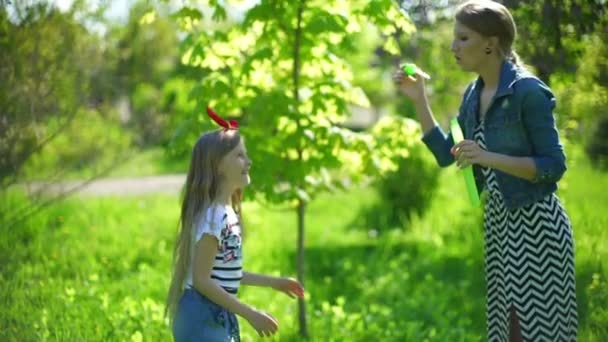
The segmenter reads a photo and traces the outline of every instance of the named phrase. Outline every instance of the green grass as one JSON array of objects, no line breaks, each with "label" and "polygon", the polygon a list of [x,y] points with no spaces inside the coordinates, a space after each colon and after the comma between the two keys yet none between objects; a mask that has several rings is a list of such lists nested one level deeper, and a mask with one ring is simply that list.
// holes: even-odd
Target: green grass
[{"label": "green grass", "polygon": [[[485,339],[485,295],[483,266],[482,209],[469,207],[461,179],[453,168],[442,172],[439,191],[428,212],[404,228],[368,227],[360,215],[377,201],[377,195],[370,188],[322,196],[308,207],[306,222],[306,280],[309,329],[313,341],[481,341]],[[172,244],[177,222],[178,197],[160,195],[137,198],[74,198],[50,208],[45,214],[32,218],[19,229],[0,232],[0,305],[0,341],[169,341],[171,333],[161,313],[168,284]],[[577,288],[580,320],[579,341],[608,341],[608,266],[602,261],[608,259],[608,218],[605,213],[608,206],[608,174],[592,170],[579,153],[570,156],[570,168],[558,191],[573,222],[576,245]],[[296,216],[293,211],[280,210],[249,202],[245,206],[245,265],[248,270],[281,275],[295,275]],[[297,341],[297,303],[285,296],[261,288],[243,288],[241,299],[271,313],[279,319],[281,328],[275,341]],[[243,341],[256,341],[255,332],[241,319]]]}]

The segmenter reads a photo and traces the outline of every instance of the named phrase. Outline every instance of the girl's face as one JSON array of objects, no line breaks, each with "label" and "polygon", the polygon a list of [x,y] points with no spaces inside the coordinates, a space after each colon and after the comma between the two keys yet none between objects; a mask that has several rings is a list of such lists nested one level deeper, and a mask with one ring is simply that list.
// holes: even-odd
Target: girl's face
[{"label": "girl's face", "polygon": [[451,47],[453,53],[459,66],[465,71],[472,71],[474,72],[480,70],[480,66],[487,60],[486,48],[490,48],[494,54],[495,52],[492,46],[492,40],[470,29],[459,22],[457,20],[454,29],[454,38]]},{"label": "girl's face", "polygon": [[222,158],[218,166],[218,172],[223,182],[223,185],[229,187],[232,191],[245,188],[250,182],[249,172],[252,162],[248,157],[242,138],[238,145]]}]

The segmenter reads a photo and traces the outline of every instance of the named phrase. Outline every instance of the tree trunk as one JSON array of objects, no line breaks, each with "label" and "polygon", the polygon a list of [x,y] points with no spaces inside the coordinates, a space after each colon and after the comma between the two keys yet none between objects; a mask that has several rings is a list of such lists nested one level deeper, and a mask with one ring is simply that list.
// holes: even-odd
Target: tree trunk
[{"label": "tree trunk", "polygon": [[[294,29],[293,72],[292,70],[293,86],[293,96],[296,103],[296,111],[298,110],[299,100],[300,63],[300,52],[302,37],[302,16],[304,9],[305,0],[300,0],[298,4],[296,25]],[[298,199],[297,214],[298,225],[297,248],[297,276],[300,283],[304,286],[304,276],[305,272],[304,263],[304,232],[305,234],[304,219],[306,206],[306,202],[300,198]],[[301,337],[308,339],[307,320],[305,300],[299,297],[298,302],[299,332]],[[297,147],[298,157],[298,162],[302,162],[302,146]],[[299,130],[300,121],[296,119],[296,124]]]},{"label": "tree trunk", "polygon": [[[300,51],[302,36],[302,14],[304,10],[304,4],[305,0],[300,0],[298,4],[296,26],[294,30],[293,70],[292,76],[293,80],[293,91],[294,101],[299,104],[299,97]],[[305,272],[304,263],[304,219],[306,204],[305,200],[299,199],[297,209],[298,228],[297,247],[297,276],[300,283],[304,286],[304,276]],[[304,298],[298,298],[298,304],[299,332],[301,337],[308,339],[306,308]],[[298,147],[298,160],[302,162],[302,148]],[[296,124],[299,126],[299,120],[296,120]],[[298,109],[298,105],[296,105],[296,112]]]},{"label": "tree trunk", "polygon": [[[298,228],[297,245],[297,273],[298,281],[304,286],[305,265],[304,252],[304,236],[305,230],[304,221],[306,204],[301,198],[298,202],[297,211]],[[298,298],[298,306],[300,334],[303,338],[308,338],[306,309],[305,300],[302,298]]]}]

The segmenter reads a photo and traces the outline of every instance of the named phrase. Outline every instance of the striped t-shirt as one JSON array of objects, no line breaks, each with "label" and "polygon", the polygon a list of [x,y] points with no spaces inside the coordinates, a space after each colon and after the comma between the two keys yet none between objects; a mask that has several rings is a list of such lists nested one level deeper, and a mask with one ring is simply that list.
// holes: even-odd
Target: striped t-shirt
[{"label": "striped t-shirt", "polygon": [[[215,237],[218,241],[218,250],[213,264],[213,268],[211,272],[211,278],[220,286],[228,292],[232,294],[237,294],[242,276],[242,253],[241,230],[240,223],[236,214],[231,206],[213,206],[207,209],[206,215],[202,215],[196,225],[194,240],[196,244],[202,238],[203,234],[209,234]],[[186,287],[193,287],[192,274],[192,267],[190,267],[186,283]]]}]

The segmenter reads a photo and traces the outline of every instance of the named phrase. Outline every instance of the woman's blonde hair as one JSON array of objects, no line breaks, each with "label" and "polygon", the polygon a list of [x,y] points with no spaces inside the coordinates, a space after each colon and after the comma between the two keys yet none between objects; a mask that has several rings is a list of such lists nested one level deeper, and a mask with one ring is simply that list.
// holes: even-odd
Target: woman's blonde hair
[{"label": "woman's blonde hair", "polygon": [[[169,315],[170,321],[172,322],[180,299],[183,293],[184,282],[188,272],[193,254],[194,246],[194,230],[195,224],[208,209],[217,196],[221,176],[218,172],[218,166],[223,157],[238,145],[242,139],[237,130],[218,130],[204,134],[199,138],[194,146],[189,169],[185,185],[182,191],[182,202],[179,229],[173,254],[173,266],[172,277],[166,303],[165,315]],[[238,189],[232,196],[232,205],[239,218],[241,214],[242,189]]]},{"label": "woman's blonde hair", "polygon": [[517,33],[516,25],[510,11],[504,6],[498,2],[487,0],[474,0],[462,4],[458,9],[455,16],[456,20],[465,26],[486,37],[497,37],[499,41],[499,47],[501,55],[518,66],[523,66],[519,57],[512,47],[516,37]]}]

